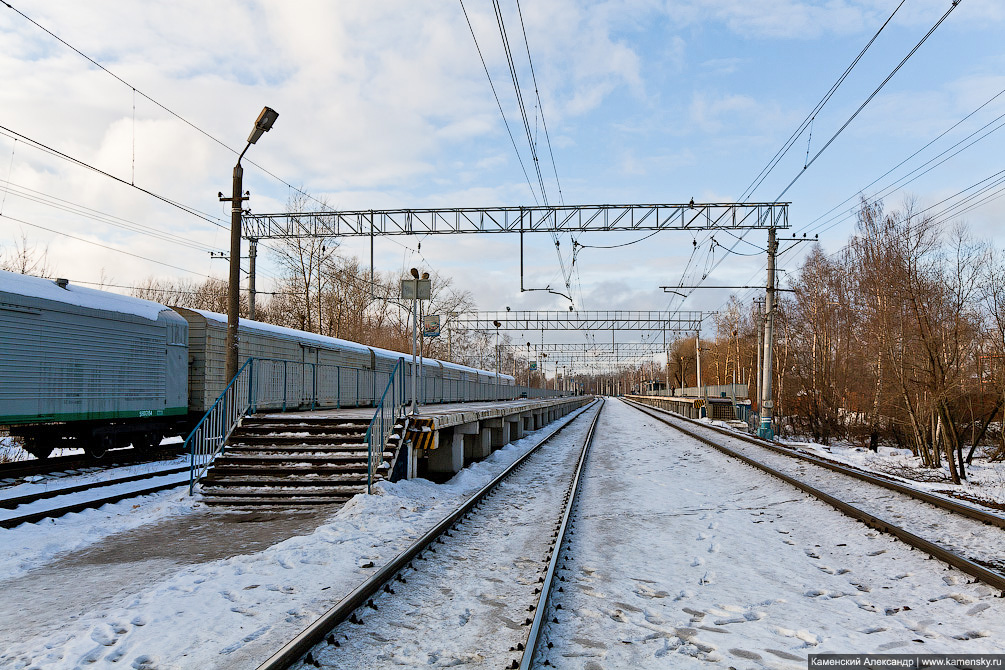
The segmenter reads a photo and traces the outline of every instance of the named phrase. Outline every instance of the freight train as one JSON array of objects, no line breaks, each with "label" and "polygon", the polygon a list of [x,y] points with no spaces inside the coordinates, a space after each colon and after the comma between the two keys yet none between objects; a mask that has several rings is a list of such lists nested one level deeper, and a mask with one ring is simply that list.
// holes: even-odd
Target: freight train
[{"label": "freight train", "polygon": [[[0,429],[19,439],[24,448],[38,458],[47,457],[54,448],[81,448],[91,456],[100,457],[109,449],[130,446],[146,449],[158,445],[165,436],[185,435],[224,391],[226,316],[205,311],[169,307],[150,301],[75,285],[63,279],[50,280],[0,271]],[[410,360],[404,354],[296,330],[242,319],[238,335],[241,363],[252,357],[270,364],[269,377],[279,380],[282,409],[304,406],[369,406],[379,399],[388,378],[400,359],[404,376],[412,375]],[[514,377],[427,358],[419,374],[426,403],[471,399],[472,389],[513,387]]]}]

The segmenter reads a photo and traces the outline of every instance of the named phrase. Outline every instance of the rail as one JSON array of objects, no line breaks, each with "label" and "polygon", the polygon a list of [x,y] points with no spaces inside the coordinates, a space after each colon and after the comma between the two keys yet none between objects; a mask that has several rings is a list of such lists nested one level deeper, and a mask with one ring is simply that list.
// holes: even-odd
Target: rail
[{"label": "rail", "polygon": [[404,374],[399,374],[404,368],[404,358],[399,358],[391,372],[386,386],[376,407],[374,416],[369,425],[366,432],[366,439],[368,451],[367,464],[367,493],[371,494],[375,465],[375,455],[381,455],[390,433],[400,415],[399,412],[405,403],[405,395]]},{"label": "rail", "polygon": [[184,450],[190,454],[190,470],[189,495],[193,495],[195,486],[205,473],[218,454],[222,452],[227,439],[252,406],[254,359],[250,359],[245,362],[236,375],[191,432],[184,443]]},{"label": "rail", "polygon": [[[672,423],[648,410],[661,411],[636,401],[628,401],[631,405],[650,416],[701,442],[784,481],[830,505],[845,514],[883,533],[890,533],[913,548],[917,548],[937,559],[945,562],[1005,593],[1005,574],[996,571],[984,563],[960,555],[940,545],[919,536],[899,526],[825,492],[803,481],[689,429]],[[987,524],[1001,525],[1001,517],[959,504],[954,501],[929,497],[926,501],[941,507]],[[859,473],[837,467],[825,466],[880,486],[894,489],[916,498],[918,491],[890,486],[891,482],[878,478],[868,478]],[[762,447],[770,447],[767,441],[730,434],[728,436]],[[802,454],[785,454],[822,465],[826,464]],[[718,429],[713,431],[722,434]]]}]

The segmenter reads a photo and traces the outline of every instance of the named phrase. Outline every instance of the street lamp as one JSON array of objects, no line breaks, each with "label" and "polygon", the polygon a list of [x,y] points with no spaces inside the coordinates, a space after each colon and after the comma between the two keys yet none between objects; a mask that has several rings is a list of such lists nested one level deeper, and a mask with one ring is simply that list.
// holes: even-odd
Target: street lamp
[{"label": "street lamp", "polygon": [[263,134],[271,129],[278,117],[278,112],[265,106],[257,119],[253,128],[233,170],[233,186],[231,199],[220,196],[220,201],[231,201],[231,229],[228,297],[228,324],[226,340],[226,383],[229,384],[237,374],[239,363],[238,335],[240,303],[239,299],[242,203],[249,198],[249,194],[243,193],[243,169],[241,159],[251,145],[257,142]]}]

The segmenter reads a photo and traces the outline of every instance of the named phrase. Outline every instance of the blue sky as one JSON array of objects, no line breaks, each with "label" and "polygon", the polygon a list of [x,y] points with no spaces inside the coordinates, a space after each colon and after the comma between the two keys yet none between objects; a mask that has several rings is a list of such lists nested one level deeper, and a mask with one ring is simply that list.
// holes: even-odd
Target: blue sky
[{"label": "blue sky", "polygon": [[[275,128],[247,153],[249,159],[312,195],[342,209],[531,204],[533,199],[500,116],[458,2],[142,2],[20,0],[11,4],[114,72],[126,85],[104,73],[7,7],[0,8],[0,125],[227,223],[227,213],[215,193],[228,190],[234,155],[214,140],[239,149],[263,104],[280,112]],[[524,0],[522,10],[565,203],[727,201],[736,200],[896,7],[900,0],[612,0],[608,2]],[[207,252],[227,247],[226,229],[36,149],[0,133],[0,185],[9,183],[0,212],[0,246],[21,238],[48,249],[50,264],[61,277],[129,286],[151,277],[225,276],[226,267]],[[941,27],[785,195],[796,232],[862,188],[1005,88],[1005,5],[998,0],[962,0]],[[698,291],[682,305],[658,288],[682,281],[694,244],[690,234],[671,231],[617,250],[585,249],[577,259],[575,306],[588,309],[718,309],[730,295],[723,291]],[[546,293],[519,293],[517,238],[509,235],[380,239],[375,252],[377,269],[390,272],[417,265],[437,269],[471,291],[480,309],[565,309],[566,301]],[[856,69],[751,199],[773,200],[834,133],[950,6],[950,0],[907,0]],[[884,200],[892,210],[911,195],[924,208],[1001,170],[1002,138],[996,133]],[[467,0],[466,5],[524,161],[528,152],[490,3]],[[711,241],[701,239],[693,267],[715,267],[705,285],[762,283],[763,256],[705,256]],[[529,238],[526,285],[562,287],[558,263],[550,237]],[[1004,94],[867,194],[878,189],[1005,112]],[[193,245],[180,245],[35,202],[45,195],[182,237]],[[291,189],[245,162],[254,212],[281,211]],[[531,122],[539,123],[514,0],[501,1]],[[965,214],[976,233],[1002,246],[1003,202],[996,200]],[[825,251],[838,251],[854,229],[850,218],[820,231]],[[579,239],[587,245],[616,245],[639,237],[626,233],[594,234]],[[542,164],[551,203],[559,201],[551,164]],[[765,237],[758,231],[735,251],[756,254]],[[348,239],[342,248],[368,262],[369,247]],[[211,138],[169,114],[143,95],[179,114]],[[260,288],[267,290],[271,267],[266,255]],[[729,248],[734,240],[719,234],[716,240]],[[540,133],[539,154],[549,155]]]}]

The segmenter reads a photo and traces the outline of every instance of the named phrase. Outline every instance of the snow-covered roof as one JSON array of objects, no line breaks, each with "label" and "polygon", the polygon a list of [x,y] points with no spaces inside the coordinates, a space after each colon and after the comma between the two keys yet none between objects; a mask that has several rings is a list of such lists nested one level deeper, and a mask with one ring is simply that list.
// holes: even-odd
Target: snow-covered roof
[{"label": "snow-covered roof", "polygon": [[[304,342],[313,342],[328,347],[335,347],[368,355],[371,350],[379,355],[391,358],[409,358],[409,354],[364,345],[351,341],[316,334],[289,328],[242,318],[240,322],[241,327],[269,333]],[[228,320],[226,315],[204,310],[192,309],[191,311],[199,314],[208,320],[225,326]],[[478,369],[446,361],[438,361],[446,368],[472,373],[495,374],[491,371]],[[500,378],[514,379],[511,375],[500,374]],[[437,359],[423,358],[428,363]]]},{"label": "snow-covered roof", "polygon": [[65,289],[58,286],[54,280],[39,278],[0,270],[0,294],[7,293],[59,302],[76,306],[133,315],[155,321],[160,313],[170,308],[155,302],[124,295],[83,287],[68,283]]}]

